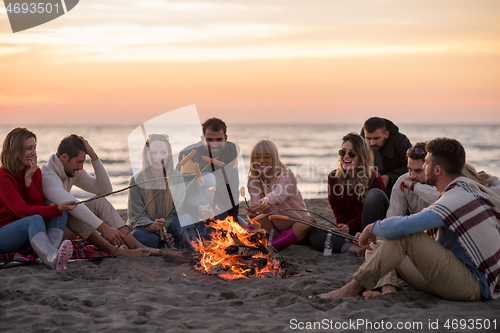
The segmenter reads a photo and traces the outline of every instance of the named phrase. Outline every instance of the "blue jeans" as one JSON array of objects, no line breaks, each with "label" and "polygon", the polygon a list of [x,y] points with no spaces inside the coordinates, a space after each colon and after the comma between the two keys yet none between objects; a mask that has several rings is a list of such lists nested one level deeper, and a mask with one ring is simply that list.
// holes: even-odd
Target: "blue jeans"
[{"label": "blue jeans", "polygon": [[[162,248],[164,244],[161,241],[159,233],[148,230],[144,228],[137,228],[131,233],[139,242],[148,247],[155,248]],[[192,221],[189,215],[184,215],[174,220],[169,228],[168,233],[172,234],[175,240],[181,229],[181,222],[185,222],[182,224],[187,224],[192,225]]]},{"label": "blue jeans", "polygon": [[0,228],[0,254],[9,253],[26,247],[30,245],[30,241],[34,236],[40,232],[46,232],[47,229],[52,228],[56,228],[64,231],[65,229],[68,216],[67,212],[63,212],[62,216],[50,218],[45,220],[39,215],[32,215],[10,223]]}]

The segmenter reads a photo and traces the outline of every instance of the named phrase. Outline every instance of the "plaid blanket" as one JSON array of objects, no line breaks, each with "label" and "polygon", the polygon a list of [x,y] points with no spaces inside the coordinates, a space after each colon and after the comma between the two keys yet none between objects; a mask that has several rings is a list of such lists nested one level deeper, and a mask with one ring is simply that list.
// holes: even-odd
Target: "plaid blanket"
[{"label": "plaid blanket", "polygon": [[[85,241],[78,237],[72,241],[73,249],[72,259],[80,259],[99,258],[112,256],[105,252],[101,251],[95,246]],[[31,262],[37,262],[37,255],[29,245],[26,249],[22,249],[11,253],[4,254],[0,254],[0,267],[1,267],[8,263],[13,261],[26,263]]]},{"label": "plaid blanket", "polygon": [[480,272],[484,274],[488,284],[491,297],[495,299],[500,298],[500,287],[499,283],[500,263],[500,196],[491,190],[465,177],[459,177],[450,183],[437,201],[428,208],[441,217],[456,236],[459,242]]}]

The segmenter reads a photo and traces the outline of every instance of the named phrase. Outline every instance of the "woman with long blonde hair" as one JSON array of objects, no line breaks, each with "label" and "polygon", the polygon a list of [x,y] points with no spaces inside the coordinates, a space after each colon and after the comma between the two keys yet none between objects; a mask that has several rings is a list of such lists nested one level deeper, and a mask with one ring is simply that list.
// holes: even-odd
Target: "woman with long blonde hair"
[{"label": "woman with long blonde hair", "polygon": [[[249,219],[253,218],[262,210],[260,206],[264,198],[268,198],[270,203],[281,209],[300,209],[305,210],[305,204],[297,185],[297,181],[291,170],[281,161],[279,155],[276,145],[270,140],[261,140],[252,147],[250,158],[251,166],[248,177],[248,190],[251,197],[251,205],[247,208]],[[299,243],[307,234],[313,228],[304,224],[298,222],[277,220],[273,221],[266,218],[259,221],[264,229],[269,231],[273,229],[274,237],[271,243],[273,247],[280,250],[293,244]],[[306,212],[290,210],[289,213],[294,216],[314,223],[316,221]],[[267,213],[275,209],[268,205],[263,212]],[[278,212],[275,214],[285,215]]]},{"label": "woman with long blonde hair", "polygon": [[68,240],[62,241],[67,219],[67,211],[73,210],[77,205],[72,201],[64,202],[58,205],[45,206],[42,188],[42,174],[37,165],[36,144],[36,135],[32,132],[25,128],[14,128],[6,137],[3,143],[1,154],[0,181],[0,254],[8,253],[25,248],[30,244],[44,264],[53,269],[64,269],[73,252],[72,242]]}]

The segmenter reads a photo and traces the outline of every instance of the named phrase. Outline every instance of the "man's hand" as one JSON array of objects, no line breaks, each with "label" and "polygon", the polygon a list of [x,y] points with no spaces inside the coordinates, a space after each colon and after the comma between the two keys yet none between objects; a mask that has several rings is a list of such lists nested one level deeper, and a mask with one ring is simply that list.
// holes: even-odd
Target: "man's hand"
[{"label": "man's hand", "polygon": [[371,241],[375,244],[377,244],[376,236],[374,236],[371,232],[373,225],[373,223],[366,226],[359,237],[359,240],[358,245],[363,248],[370,250],[372,250],[372,249],[369,244],[369,240],[373,240]]},{"label": "man's hand", "polygon": [[406,188],[410,190],[413,183],[413,181],[410,177],[406,177],[401,181],[400,186],[400,188],[403,193],[404,191],[405,187]]},{"label": "man's hand", "polygon": [[385,185],[387,188],[390,178],[389,180],[389,176],[385,175],[382,175],[382,178]]},{"label": "man's hand", "polygon": [[204,220],[210,219],[210,218],[214,217],[214,213],[213,211],[208,204],[206,205],[200,205],[199,208],[199,212],[201,216],[202,216]]},{"label": "man's hand", "polygon": [[110,240],[112,244],[114,244],[118,246],[120,246],[124,243],[125,239],[125,235],[123,233],[116,229],[108,226],[104,223],[102,223],[97,229],[106,239]]},{"label": "man's hand", "polygon": [[81,136],[77,137],[84,143],[86,151],[86,154],[88,154],[91,160],[92,161],[96,160],[98,157],[91,146],[90,145],[86,139],[85,139]]}]

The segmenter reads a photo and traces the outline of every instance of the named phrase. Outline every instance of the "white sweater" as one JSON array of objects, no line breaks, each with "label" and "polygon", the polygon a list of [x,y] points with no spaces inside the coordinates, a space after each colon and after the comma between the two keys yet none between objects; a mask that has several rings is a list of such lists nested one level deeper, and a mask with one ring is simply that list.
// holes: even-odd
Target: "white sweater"
[{"label": "white sweater", "polygon": [[[42,173],[42,182],[43,194],[48,201],[54,204],[59,204],[66,201],[76,200],[70,193],[72,186],[75,185],[83,190],[97,195],[101,195],[107,193],[112,192],[112,186],[108,175],[99,159],[91,162],[95,173],[95,178],[91,176],[84,170],[77,171],[74,177],[68,177],[64,171],[64,167],[55,153],[50,157],[47,165],[43,165],[41,169]],[[82,221],[89,226],[96,229],[104,222],[84,205],[80,203],[73,211],[69,211],[70,215]]]},{"label": "white sweater", "polygon": [[409,177],[409,172],[399,177],[392,189],[390,203],[386,216],[388,217],[399,216],[405,216],[407,209],[413,214],[417,213],[429,206],[437,200],[440,194],[434,186],[418,183],[414,185],[414,192],[406,188],[402,192],[400,189],[400,183],[404,178]]}]

